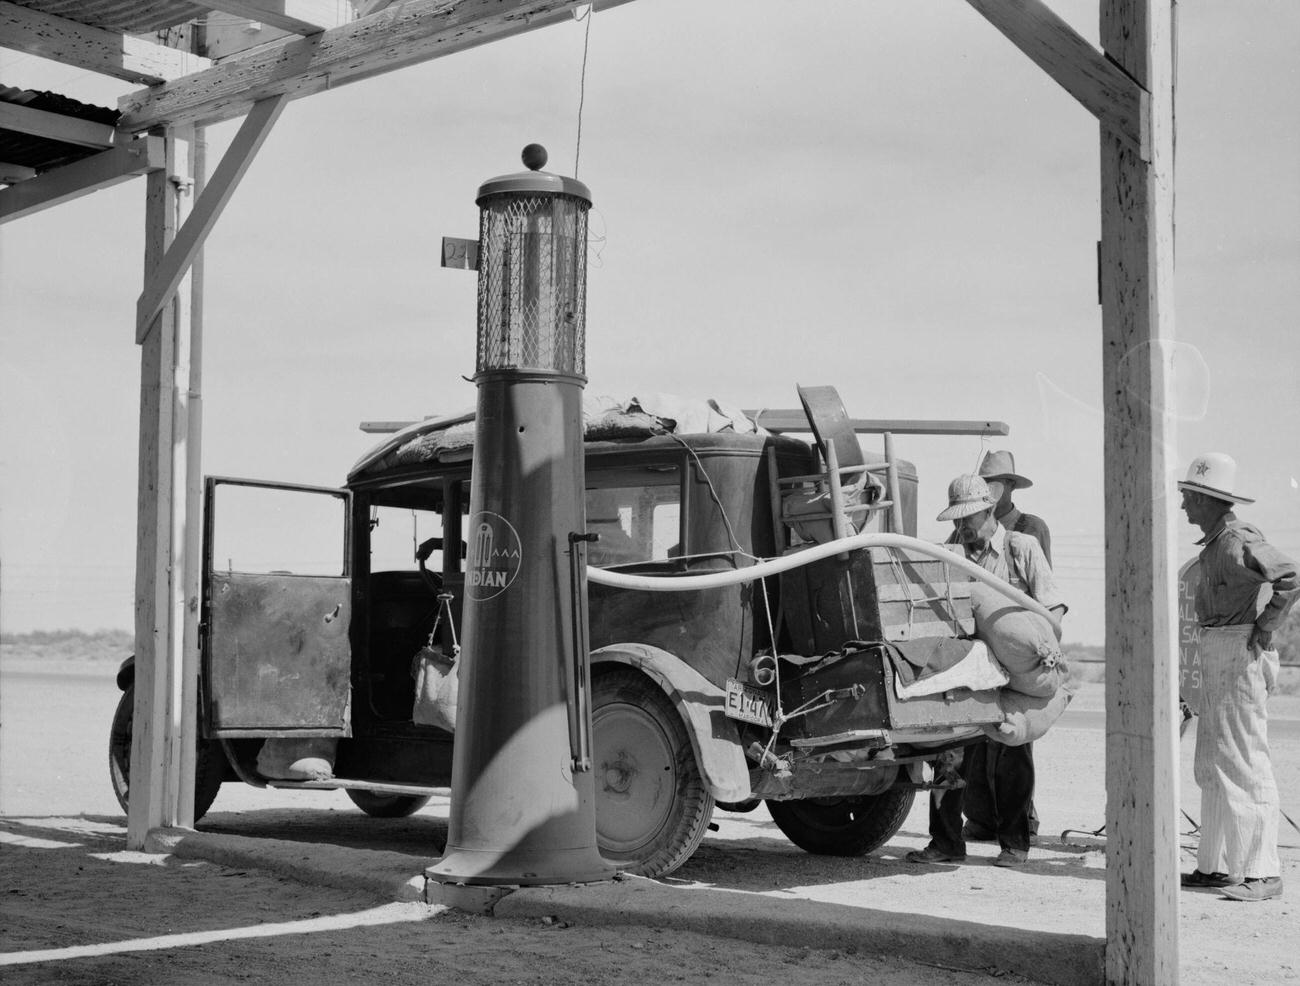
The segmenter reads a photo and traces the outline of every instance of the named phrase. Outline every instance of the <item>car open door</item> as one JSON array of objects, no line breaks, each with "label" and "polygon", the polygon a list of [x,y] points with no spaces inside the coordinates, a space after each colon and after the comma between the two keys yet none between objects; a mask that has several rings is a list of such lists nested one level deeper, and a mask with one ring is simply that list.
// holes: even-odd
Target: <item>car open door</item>
[{"label": "car open door", "polygon": [[209,737],[346,736],[351,734],[351,657],[349,635],[351,608],[350,545],[351,493],[342,490],[209,476],[205,489],[202,662],[207,731]]}]

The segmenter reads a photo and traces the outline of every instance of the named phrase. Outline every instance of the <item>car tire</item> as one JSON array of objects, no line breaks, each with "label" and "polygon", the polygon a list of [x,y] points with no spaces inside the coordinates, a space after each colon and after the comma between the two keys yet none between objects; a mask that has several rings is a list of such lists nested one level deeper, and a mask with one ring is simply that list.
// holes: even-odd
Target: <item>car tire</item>
[{"label": "car tire", "polygon": [[407,817],[417,812],[432,799],[428,796],[386,794],[357,789],[346,789],[347,796],[354,804],[369,816],[379,818],[400,818]]},{"label": "car tire", "polygon": [[714,804],[698,766],[688,730],[670,700],[657,685],[636,671],[619,669],[596,676],[592,688],[595,809],[598,848],[602,856],[625,872],[659,878],[677,869],[694,853],[707,831]]},{"label": "car tire", "polygon": [[775,823],[791,842],[807,852],[820,855],[855,856],[871,852],[884,844],[898,831],[911,809],[915,798],[915,789],[896,785],[877,795],[778,801],[769,800],[766,805]]},{"label": "car tire", "polygon": [[[122,693],[112,721],[109,742],[109,764],[110,778],[116,798],[123,811],[129,813],[130,768],[134,705],[134,685],[130,684]],[[193,822],[197,823],[209,810],[218,794],[226,772],[225,757],[217,742],[200,739],[197,744],[195,766],[195,797]]]}]

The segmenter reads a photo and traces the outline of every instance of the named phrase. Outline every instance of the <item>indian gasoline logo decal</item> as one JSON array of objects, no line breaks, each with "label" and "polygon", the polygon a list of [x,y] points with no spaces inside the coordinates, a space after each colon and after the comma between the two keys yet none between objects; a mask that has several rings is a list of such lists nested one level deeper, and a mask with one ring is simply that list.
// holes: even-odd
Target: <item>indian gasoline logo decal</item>
[{"label": "indian gasoline logo decal", "polygon": [[521,542],[515,529],[503,516],[483,510],[471,518],[472,546],[470,553],[466,592],[469,598],[480,600],[490,599],[505,591],[514,581],[520,570],[522,558]]}]

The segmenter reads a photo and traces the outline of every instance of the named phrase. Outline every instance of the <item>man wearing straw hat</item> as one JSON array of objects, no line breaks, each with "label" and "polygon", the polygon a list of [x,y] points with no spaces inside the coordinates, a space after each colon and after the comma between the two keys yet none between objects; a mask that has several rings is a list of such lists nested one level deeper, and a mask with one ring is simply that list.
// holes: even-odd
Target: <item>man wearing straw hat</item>
[{"label": "man wearing straw hat", "polygon": [[[1255,527],[1235,519],[1233,504],[1255,502],[1236,493],[1236,463],[1229,455],[1209,452],[1194,459],[1184,481],[1177,483],[1188,522],[1201,529],[1200,576],[1195,598],[1202,672],[1201,710],[1194,753],[1194,777],[1201,791],[1201,830],[1196,869],[1180,878],[1183,888],[1220,888],[1225,898],[1238,901],[1260,901],[1282,896],[1281,866],[1278,851],[1279,798],[1267,742],[1267,695],[1276,682],[1279,659],[1271,637],[1300,593],[1296,563],[1270,546]],[[1258,598],[1265,584],[1272,592],[1261,608]]]},{"label": "man wearing straw hat", "polygon": [[[991,450],[982,458],[977,474],[985,480],[996,503],[993,516],[1008,531],[1031,535],[1037,540],[1049,565],[1052,561],[1050,530],[1042,518],[1019,510],[1012,500],[1014,490],[1032,488],[1033,481],[1017,472],[1013,454],[1006,450]],[[962,835],[969,841],[997,841],[993,772],[1001,753],[999,745],[986,742],[967,751],[968,758],[973,758],[964,797],[964,808],[967,819]],[[1037,836],[1039,821],[1035,806],[1031,800],[1029,816],[1031,836]],[[1026,755],[1032,757],[1032,745],[1026,745]]]},{"label": "man wearing straw hat", "polygon": [[[948,489],[949,505],[936,519],[954,522],[954,540],[969,559],[1033,598],[1059,617],[1066,609],[1039,543],[1029,535],[1007,531],[995,518],[996,502],[985,480],[973,474],[954,478]],[[999,757],[989,774],[994,793],[996,834],[1001,850],[993,865],[1012,867],[1025,863],[1030,847],[1029,815],[1034,785],[1034,765],[1026,747],[999,745]],[[963,787],[932,791],[929,828],[931,841],[924,849],[911,851],[905,857],[909,862],[928,863],[962,862],[967,856],[962,821]],[[977,757],[985,755],[982,745],[965,748],[961,770],[962,776],[969,784],[969,773]]]}]

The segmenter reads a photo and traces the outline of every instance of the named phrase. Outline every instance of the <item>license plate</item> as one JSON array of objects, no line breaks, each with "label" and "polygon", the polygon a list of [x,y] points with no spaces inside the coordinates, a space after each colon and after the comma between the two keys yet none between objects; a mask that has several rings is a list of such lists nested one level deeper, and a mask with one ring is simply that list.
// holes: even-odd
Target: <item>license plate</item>
[{"label": "license plate", "polygon": [[768,726],[772,725],[772,707],[770,695],[748,686],[734,679],[728,678],[726,685],[726,694],[725,713],[727,717],[759,725]]}]

